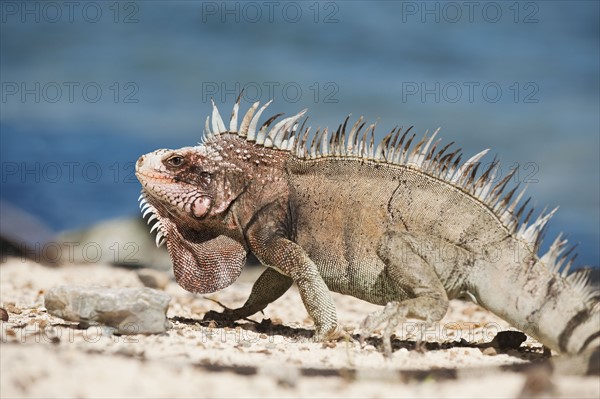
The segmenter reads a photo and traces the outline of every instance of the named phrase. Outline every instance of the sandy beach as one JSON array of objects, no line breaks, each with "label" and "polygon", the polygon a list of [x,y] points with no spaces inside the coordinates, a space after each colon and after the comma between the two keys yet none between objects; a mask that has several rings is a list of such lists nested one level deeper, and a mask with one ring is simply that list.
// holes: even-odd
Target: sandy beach
[{"label": "sandy beach", "polygon": [[[598,377],[584,377],[551,373],[548,367],[541,365],[546,357],[540,344],[529,338],[519,349],[500,350],[485,346],[499,331],[511,329],[506,323],[474,304],[453,301],[447,315],[440,324],[427,328],[424,335],[425,344],[415,345],[418,323],[409,321],[396,331],[393,355],[387,360],[378,349],[380,336],[372,336],[363,344],[350,340],[324,344],[311,342],[312,326],[295,287],[263,312],[227,327],[201,322],[204,312],[221,309],[217,302],[233,308],[244,302],[260,269],[248,268],[236,283],[224,290],[208,296],[189,294],[171,280],[164,290],[172,298],[167,314],[171,327],[166,333],[143,335],[113,335],[98,325],[85,328],[50,315],[44,306],[44,292],[57,285],[116,287],[143,287],[136,271],[100,264],[82,264],[51,268],[26,260],[14,258],[0,266],[0,305],[8,311],[9,320],[1,323],[1,394],[3,398],[28,397],[332,397],[599,397],[600,385]],[[378,307],[353,298],[334,294],[340,322],[349,333],[356,337],[360,323],[368,313]],[[532,362],[541,366],[527,366]]]}]

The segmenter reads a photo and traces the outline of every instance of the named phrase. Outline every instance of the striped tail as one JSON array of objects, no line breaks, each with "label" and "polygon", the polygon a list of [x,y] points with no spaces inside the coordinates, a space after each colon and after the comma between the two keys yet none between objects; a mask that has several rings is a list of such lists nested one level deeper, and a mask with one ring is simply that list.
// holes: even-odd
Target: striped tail
[{"label": "striped tail", "polygon": [[[570,255],[572,251],[567,248],[567,242],[559,235],[545,255],[540,258],[530,255],[522,257],[514,256],[514,247],[508,250],[509,256],[503,256],[501,262],[483,262],[475,265],[474,272],[469,279],[469,284],[477,301],[483,306],[553,350],[568,354],[579,354],[594,348],[600,347],[600,291],[589,283],[589,269],[581,269],[569,274],[568,272],[573,259]],[[514,240],[512,245],[531,255],[530,247],[524,245],[522,241]]]}]

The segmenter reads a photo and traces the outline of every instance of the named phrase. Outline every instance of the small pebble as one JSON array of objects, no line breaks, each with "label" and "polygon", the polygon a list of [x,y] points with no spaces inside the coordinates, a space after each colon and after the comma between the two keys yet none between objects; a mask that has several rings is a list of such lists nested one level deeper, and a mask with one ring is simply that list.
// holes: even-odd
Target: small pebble
[{"label": "small pebble", "polygon": [[141,269],[137,271],[137,275],[140,280],[145,286],[150,288],[164,290],[168,285],[170,281],[169,276],[162,272],[156,270],[150,269]]},{"label": "small pebble", "polygon": [[16,307],[14,303],[9,303],[5,305],[8,312],[15,314],[21,314],[22,312],[22,310]]},{"label": "small pebble", "polygon": [[497,353],[496,349],[492,347],[488,347],[483,350],[482,353],[487,356],[496,356],[497,354]]},{"label": "small pebble", "polygon": [[335,342],[328,341],[323,343],[322,346],[323,349],[330,348],[335,348],[337,346]]},{"label": "small pebble", "polygon": [[4,308],[0,308],[0,319],[3,321],[8,321],[9,318],[8,313]]},{"label": "small pebble", "polygon": [[210,329],[213,329],[218,327],[218,325],[216,321],[212,320],[210,320],[207,327]]},{"label": "small pebble", "polygon": [[499,331],[492,341],[491,345],[503,351],[510,349],[518,349],[524,341],[526,341],[527,337],[523,332],[517,331],[507,330],[507,331]]}]

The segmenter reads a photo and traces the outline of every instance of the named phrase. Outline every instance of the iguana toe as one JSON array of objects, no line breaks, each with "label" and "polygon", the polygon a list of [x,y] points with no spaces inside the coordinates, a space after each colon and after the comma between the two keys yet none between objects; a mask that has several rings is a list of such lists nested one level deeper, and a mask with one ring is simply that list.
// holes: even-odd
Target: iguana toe
[{"label": "iguana toe", "polygon": [[336,324],[329,326],[317,326],[313,339],[314,341],[319,342],[334,341],[345,337],[344,334],[348,335],[343,329]]},{"label": "iguana toe", "polygon": [[382,310],[374,312],[367,317],[361,324],[360,333],[360,338],[361,344],[364,344],[364,340],[374,332],[376,328],[385,323],[385,326],[382,334],[383,336],[383,349],[384,356],[388,357],[392,355],[391,337],[398,325],[405,319],[406,309],[399,302],[389,302]]}]

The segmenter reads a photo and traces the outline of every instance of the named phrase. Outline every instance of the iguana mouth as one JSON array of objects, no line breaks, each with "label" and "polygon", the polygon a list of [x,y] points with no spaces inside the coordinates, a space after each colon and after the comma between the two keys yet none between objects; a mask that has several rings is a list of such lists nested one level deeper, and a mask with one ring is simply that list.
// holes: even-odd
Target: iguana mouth
[{"label": "iguana mouth", "polygon": [[157,247],[161,247],[166,241],[167,235],[166,229],[161,221],[161,217],[157,209],[150,203],[146,197],[147,194],[143,190],[138,199],[140,208],[144,219],[149,215],[150,215],[147,220],[147,224],[149,225],[154,222],[150,229],[151,234],[155,230],[157,230],[156,236],[155,240]]},{"label": "iguana mouth", "polygon": [[136,174],[143,177],[146,182],[150,182],[151,180],[156,181],[162,183],[169,183],[174,182],[174,179],[168,176],[165,176],[165,174],[161,172],[155,172],[151,170],[145,171],[141,170],[137,169],[139,170],[136,170]]},{"label": "iguana mouth", "polygon": [[[155,172],[151,170],[144,171],[136,170],[136,175],[144,187],[139,198],[140,206],[142,210],[144,219],[150,213],[155,216],[149,216],[148,223],[155,219],[160,220],[160,214],[155,206],[151,205],[151,199],[157,196],[161,191],[160,187],[178,182],[177,180],[160,172]],[[198,193],[191,200],[188,198],[183,198],[179,201],[172,204],[183,212],[190,214],[195,218],[200,219],[206,216],[212,208],[213,204],[213,199],[209,196]],[[166,235],[166,229],[162,229],[163,235]],[[157,227],[153,226],[152,231]],[[192,190],[195,187],[190,186]],[[158,198],[159,203],[162,200]]]}]

